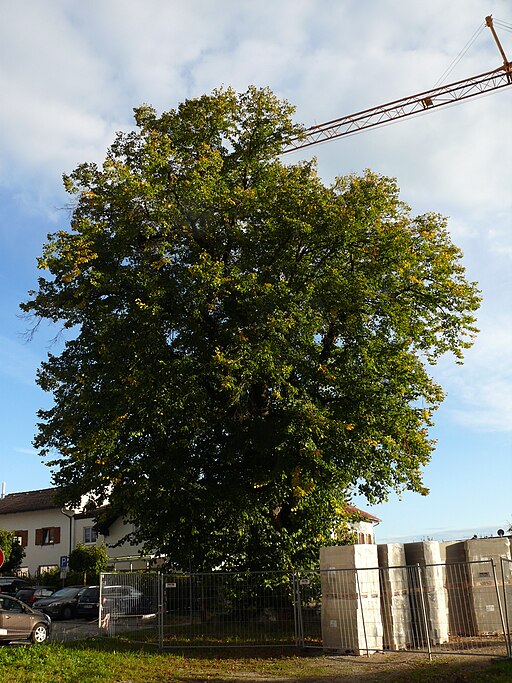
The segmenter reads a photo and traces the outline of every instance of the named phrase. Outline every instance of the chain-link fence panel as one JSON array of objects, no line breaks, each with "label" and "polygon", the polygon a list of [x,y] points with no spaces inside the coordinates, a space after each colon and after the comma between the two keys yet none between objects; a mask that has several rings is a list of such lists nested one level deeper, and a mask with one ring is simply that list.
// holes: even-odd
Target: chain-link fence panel
[{"label": "chain-link fence panel", "polygon": [[163,578],[163,618],[161,639],[163,647],[262,646],[293,646],[297,645],[296,600],[294,575],[280,572],[248,573],[234,573],[215,572],[195,574],[166,574]]},{"label": "chain-link fence panel", "polygon": [[[332,569],[318,572],[320,593],[313,602],[299,598],[300,611],[298,622],[302,629],[301,645],[321,643],[324,650],[337,653],[361,655],[384,651],[412,651],[429,653],[488,654],[501,656],[507,653],[507,632],[502,605],[504,601],[503,586],[509,587],[509,583],[504,584],[496,574],[492,561],[371,568]],[[311,577],[308,582],[315,585]]]},{"label": "chain-link fence panel", "polygon": [[115,573],[101,575],[99,618],[100,632],[107,635],[120,635],[134,641],[152,643],[163,648],[244,646],[315,647],[342,654],[367,655],[377,652],[407,651],[428,653],[481,654],[502,656],[509,653],[510,627],[512,620],[512,562],[504,559],[497,572],[492,560],[483,561],[316,571],[246,573],[227,572],[195,573]]},{"label": "chain-link fence panel", "polygon": [[158,573],[128,572],[126,573],[106,573],[101,576],[99,599],[99,620],[100,632],[107,635],[120,635],[133,641],[159,644],[159,616],[161,608],[161,577]]}]

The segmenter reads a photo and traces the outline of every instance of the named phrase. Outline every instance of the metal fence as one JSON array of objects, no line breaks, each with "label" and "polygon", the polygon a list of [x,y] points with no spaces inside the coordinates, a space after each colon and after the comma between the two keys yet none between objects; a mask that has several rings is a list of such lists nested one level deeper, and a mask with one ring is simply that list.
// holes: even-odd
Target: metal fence
[{"label": "metal fence", "polygon": [[385,651],[423,652],[430,656],[436,653],[510,655],[510,627],[512,623],[512,561],[503,560],[497,569],[491,559],[478,562],[316,571],[245,573],[216,572],[195,574],[119,573],[101,575],[100,626],[105,635],[120,635],[134,641],[152,643],[162,648],[217,647],[317,647],[333,653],[363,655]]},{"label": "metal fence", "polygon": [[121,634],[129,639],[151,643],[159,643],[160,623],[162,619],[162,576],[155,573],[132,572],[102,573],[100,583],[99,608],[99,626],[101,633],[111,636]]},{"label": "metal fence", "polygon": [[512,627],[512,560],[505,558],[501,558],[500,565],[501,563],[501,581],[503,600],[503,607],[505,626],[505,632],[507,636],[508,655],[512,658],[512,635],[511,631]]}]

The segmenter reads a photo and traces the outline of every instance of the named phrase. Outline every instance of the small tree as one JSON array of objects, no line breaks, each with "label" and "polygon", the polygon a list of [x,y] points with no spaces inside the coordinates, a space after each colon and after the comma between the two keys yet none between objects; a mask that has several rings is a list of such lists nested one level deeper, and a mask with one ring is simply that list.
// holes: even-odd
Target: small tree
[{"label": "small tree", "polygon": [[73,571],[83,574],[84,585],[87,581],[87,574],[91,577],[97,578],[101,572],[106,569],[108,561],[108,555],[105,546],[87,546],[83,544],[78,544],[76,548],[70,553],[69,560],[69,568]]},{"label": "small tree", "polygon": [[0,571],[5,574],[11,574],[19,568],[25,555],[25,552],[21,544],[17,540],[13,531],[8,531],[4,529],[0,529],[0,547],[3,551],[4,555],[4,563],[2,566]]}]

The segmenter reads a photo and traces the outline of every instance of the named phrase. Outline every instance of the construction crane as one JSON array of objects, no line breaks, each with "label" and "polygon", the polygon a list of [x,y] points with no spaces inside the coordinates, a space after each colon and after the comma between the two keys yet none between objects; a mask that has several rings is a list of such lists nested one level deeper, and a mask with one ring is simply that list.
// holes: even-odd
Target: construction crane
[{"label": "construction crane", "polygon": [[401,99],[307,128],[301,135],[291,140],[283,151],[285,153],[317,144],[329,140],[354,134],[365,129],[380,126],[405,117],[410,116],[508,86],[512,84],[512,62],[509,62],[495,30],[491,16],[486,16],[485,23],[490,28],[503,60],[503,65],[494,70]]}]

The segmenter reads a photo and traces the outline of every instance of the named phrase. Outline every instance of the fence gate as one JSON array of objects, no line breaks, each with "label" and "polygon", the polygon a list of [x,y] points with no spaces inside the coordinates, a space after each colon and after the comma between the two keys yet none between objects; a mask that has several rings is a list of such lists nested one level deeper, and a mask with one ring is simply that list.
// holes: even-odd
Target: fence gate
[{"label": "fence gate", "polygon": [[128,572],[106,573],[101,574],[99,604],[99,626],[102,633],[113,636],[121,634],[133,641],[157,644],[159,640],[159,625],[162,601],[161,594],[161,576],[156,573]]}]

